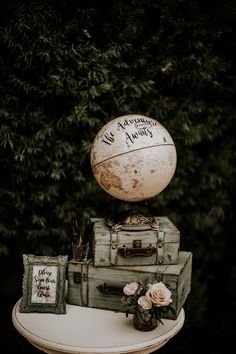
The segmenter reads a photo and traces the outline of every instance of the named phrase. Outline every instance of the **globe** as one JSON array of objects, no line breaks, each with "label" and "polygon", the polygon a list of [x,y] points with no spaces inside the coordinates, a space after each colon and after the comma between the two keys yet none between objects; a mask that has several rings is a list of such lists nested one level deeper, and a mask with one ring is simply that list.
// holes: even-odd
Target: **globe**
[{"label": "globe", "polygon": [[91,152],[91,166],[94,176],[101,187],[110,195],[120,200],[130,202],[137,202],[152,198],[162,192],[170,182],[175,172],[176,168],[177,157],[175,145],[171,136],[164,126],[154,119],[149,117],[137,114],[129,114],[113,119],[103,126],[96,136],[92,145]]}]

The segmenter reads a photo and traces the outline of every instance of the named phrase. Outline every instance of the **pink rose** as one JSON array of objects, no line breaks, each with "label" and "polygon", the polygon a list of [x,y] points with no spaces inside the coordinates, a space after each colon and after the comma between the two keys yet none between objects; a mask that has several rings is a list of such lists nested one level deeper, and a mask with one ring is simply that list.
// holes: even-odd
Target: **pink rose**
[{"label": "pink rose", "polygon": [[134,295],[137,290],[139,286],[140,285],[136,282],[132,282],[128,284],[126,284],[126,285],[123,289],[124,294],[128,296]]},{"label": "pink rose", "polygon": [[153,284],[149,284],[149,288],[146,293],[145,296],[140,297],[138,300],[138,304],[142,306],[145,309],[150,309],[153,305],[158,307],[167,306],[172,302],[171,295],[172,295],[170,290],[166,287],[164,283],[160,282]]}]

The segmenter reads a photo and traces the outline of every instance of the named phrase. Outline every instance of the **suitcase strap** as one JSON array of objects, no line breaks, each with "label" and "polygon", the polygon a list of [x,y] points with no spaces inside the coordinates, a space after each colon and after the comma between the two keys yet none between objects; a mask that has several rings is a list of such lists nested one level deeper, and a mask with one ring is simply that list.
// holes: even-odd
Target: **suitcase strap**
[{"label": "suitcase strap", "polygon": [[162,264],[164,260],[164,250],[165,236],[165,232],[163,231],[156,231],[158,232],[158,236],[157,251],[157,264]]},{"label": "suitcase strap", "polygon": [[80,291],[81,306],[88,306],[88,300],[89,296],[88,291],[88,272],[89,266],[90,265],[81,263],[81,271],[79,272],[74,272],[74,283],[80,285],[79,289]]},{"label": "suitcase strap", "polygon": [[118,232],[112,232],[111,230],[110,235],[110,262],[111,266],[115,266],[117,263],[117,249],[119,241],[118,234]]}]

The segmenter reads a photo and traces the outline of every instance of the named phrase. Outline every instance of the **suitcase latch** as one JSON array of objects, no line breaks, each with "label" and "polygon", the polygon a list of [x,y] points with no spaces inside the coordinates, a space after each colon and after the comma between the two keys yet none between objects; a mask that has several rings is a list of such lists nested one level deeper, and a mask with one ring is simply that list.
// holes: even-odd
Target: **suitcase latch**
[{"label": "suitcase latch", "polygon": [[86,282],[88,281],[88,275],[85,273],[78,272],[74,272],[74,283],[79,284],[80,284],[83,282],[81,281]]},{"label": "suitcase latch", "polygon": [[141,240],[134,240],[133,243],[133,248],[141,248],[142,242]]}]

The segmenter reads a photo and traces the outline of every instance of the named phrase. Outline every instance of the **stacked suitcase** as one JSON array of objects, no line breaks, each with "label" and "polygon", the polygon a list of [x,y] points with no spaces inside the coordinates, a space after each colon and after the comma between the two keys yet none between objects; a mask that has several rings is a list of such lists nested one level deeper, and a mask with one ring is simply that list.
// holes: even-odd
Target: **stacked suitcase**
[{"label": "stacked suitcase", "polygon": [[170,220],[168,217],[158,217],[159,223],[159,230],[132,231],[122,230],[115,231],[108,226],[103,218],[92,218],[91,220],[94,224],[92,242],[92,257],[86,261],[82,262],[78,262],[73,259],[69,261],[68,270],[68,303],[76,305],[98,308],[121,312],[125,311],[121,304],[121,298],[123,294],[123,287],[128,283],[140,280],[144,281],[148,278],[149,282],[157,281],[161,281],[172,291],[172,306],[176,313],[169,312],[163,317],[171,319],[176,319],[186,300],[191,288],[192,256],[192,252],[180,251],[180,232]]}]

